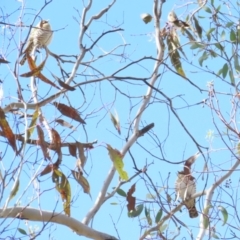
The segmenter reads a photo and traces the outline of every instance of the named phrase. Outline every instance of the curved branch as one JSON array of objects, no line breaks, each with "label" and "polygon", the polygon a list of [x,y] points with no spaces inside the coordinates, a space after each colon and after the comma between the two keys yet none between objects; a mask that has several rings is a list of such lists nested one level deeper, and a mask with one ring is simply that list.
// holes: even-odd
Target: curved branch
[{"label": "curved branch", "polygon": [[[175,213],[179,211],[184,204],[184,202],[182,202],[173,209],[165,216],[161,219],[157,225],[149,229],[141,236],[139,240],[143,240],[147,238],[146,237],[150,234],[155,231],[158,231],[159,229],[163,224],[163,223],[173,216]],[[206,194],[206,191],[202,191],[202,192],[195,193],[192,197],[191,199],[195,199],[196,198]]]},{"label": "curved branch", "polygon": [[[206,191],[206,198],[204,204],[204,209],[206,209],[210,204],[211,206],[211,202],[214,192],[214,190],[225,180],[231,175],[234,170],[238,167],[240,163],[240,159],[237,159],[236,163],[234,164],[230,170],[217,181],[207,190]],[[207,229],[204,226],[204,214],[202,213],[200,217],[200,229],[198,234],[196,240],[200,240],[204,238],[205,234]]]},{"label": "curved branch", "polygon": [[[160,65],[164,55],[164,47],[163,40],[160,36],[160,32],[159,27],[155,27],[155,37],[157,44],[158,53],[156,61],[153,70],[153,74],[149,84],[151,85],[147,88],[146,94],[138,111],[135,118],[133,125],[133,133],[121,151],[121,154],[124,156],[131,147],[137,140],[140,135],[139,126],[140,121],[143,113],[151,98],[153,90],[151,86],[155,86],[154,85],[157,80],[159,75],[158,73]],[[105,180],[93,207],[82,221],[84,224],[88,225],[91,220],[98,211],[102,205],[105,201],[105,197],[107,192],[107,190],[114,176],[116,170],[113,164]],[[159,17],[160,16],[155,16],[155,26],[160,26]],[[159,7],[159,13],[161,13],[162,3],[161,3]],[[158,5],[157,1],[155,1],[155,5]]]},{"label": "curved branch", "polygon": [[47,211],[43,211],[38,209],[27,207],[14,207],[12,208],[7,208],[6,210],[0,209],[0,218],[12,218],[27,219],[33,221],[46,222],[50,222],[60,224],[70,228],[72,230],[77,234],[81,236],[84,236],[91,239],[98,240],[118,240],[115,237],[102,232],[97,231],[85,225],[73,218],[67,216],[60,213],[55,213]]}]

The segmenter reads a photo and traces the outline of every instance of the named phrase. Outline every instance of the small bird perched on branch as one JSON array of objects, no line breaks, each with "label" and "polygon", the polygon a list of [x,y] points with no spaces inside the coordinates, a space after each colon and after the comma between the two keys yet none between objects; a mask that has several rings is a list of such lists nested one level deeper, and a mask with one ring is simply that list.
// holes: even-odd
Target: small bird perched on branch
[{"label": "small bird perched on branch", "polygon": [[53,33],[51,29],[51,27],[48,21],[46,20],[42,20],[35,26],[37,27],[32,28],[28,39],[27,42],[26,47],[22,54],[24,55],[20,62],[21,66],[22,65],[25,63],[27,54],[31,54],[32,51],[37,49],[38,48],[46,47],[51,41]]},{"label": "small bird perched on branch", "polygon": [[175,12],[171,11],[172,12],[169,12],[168,16],[168,20],[169,22],[174,24],[176,26],[182,28],[187,28],[189,27],[189,23],[188,25],[187,23],[183,21],[178,19],[177,14],[176,16]]},{"label": "small bird perched on branch", "polygon": [[185,200],[184,204],[187,208],[188,209],[190,218],[194,218],[198,216],[198,213],[195,206],[195,199],[191,199],[191,198],[196,192],[196,186],[195,179],[191,174],[191,165],[195,162],[196,158],[201,154],[199,152],[197,153],[186,160],[183,171],[178,172],[178,176],[176,181],[175,186],[177,197],[177,198],[180,197],[184,202]]}]

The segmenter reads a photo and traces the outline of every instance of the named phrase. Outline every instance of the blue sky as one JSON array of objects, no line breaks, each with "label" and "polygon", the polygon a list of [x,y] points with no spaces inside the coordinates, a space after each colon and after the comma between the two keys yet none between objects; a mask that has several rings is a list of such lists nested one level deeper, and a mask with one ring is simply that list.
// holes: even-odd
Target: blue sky
[{"label": "blue sky", "polygon": [[[60,114],[52,104],[48,104],[42,109],[51,126],[60,133],[63,141],[73,141],[77,140],[82,142],[98,140],[96,147],[87,153],[88,161],[85,169],[91,188],[92,200],[71,177],[70,181],[74,200],[71,210],[71,216],[81,221],[92,206],[111,166],[111,162],[106,149],[106,143],[110,144],[115,148],[121,150],[126,142],[129,132],[130,125],[134,119],[147,89],[141,81],[131,81],[126,79],[121,81],[95,83],[83,85],[81,91],[70,92],[56,100],[68,104],[68,98],[72,107],[79,109],[87,124],[84,128],[72,120],[71,124],[78,127],[76,133],[53,122]],[[113,55],[100,59],[92,65],[107,76],[130,63],[146,56],[156,57],[156,51],[153,22],[145,25],[139,16],[143,13],[152,13],[152,2],[135,0],[131,1],[123,0],[117,2],[108,13],[99,20],[93,23],[84,38],[83,44],[87,47],[103,32],[121,27],[124,31],[112,33],[104,37],[93,50],[91,54],[86,55],[84,62],[90,61],[95,56],[101,55],[117,46],[122,45]],[[159,159],[164,158],[169,161],[176,162],[182,161],[198,151],[196,146],[170,111],[165,99],[159,93],[154,93],[148,107],[142,117],[141,127],[154,122],[155,126],[151,136],[147,135],[138,139],[138,143],[132,146],[131,151],[140,169],[146,164],[154,163],[149,167],[148,172],[157,188],[161,189],[168,186],[168,192],[174,199],[174,184],[177,172],[182,169],[183,164],[170,164]],[[175,75],[165,67],[161,65],[160,70],[161,75],[155,86],[165,93],[168,97],[173,99],[174,108],[189,131],[199,144],[211,150],[211,155],[206,157],[210,164],[208,169],[215,170],[231,166],[229,154],[222,142],[215,139],[212,147],[206,138],[207,132],[211,130],[215,131],[209,107],[197,104],[208,97],[208,93],[199,91],[182,78]],[[78,41],[80,16],[83,8],[82,1],[72,1],[54,0],[38,15],[43,19],[49,19],[55,36],[48,48],[58,55],[64,54],[79,55]],[[138,218],[127,218],[126,200],[117,195],[105,203],[94,219],[92,225],[94,229],[117,236],[115,227],[122,240],[137,239],[145,229],[141,231]],[[1,24],[0,47],[1,52],[11,63],[7,65],[1,65],[0,78],[3,82],[4,97],[2,101],[2,107],[12,102],[17,101],[16,84],[12,74],[19,52],[20,43],[24,41],[29,30],[29,28],[11,27],[12,32]],[[200,68],[198,62],[199,54],[187,45],[183,48],[188,57],[187,61],[182,59],[184,71],[189,78],[202,89],[207,89],[208,82],[216,81],[216,77],[203,71],[209,69],[217,71],[222,67],[224,62],[215,58],[210,60]],[[25,9],[20,9],[23,2],[10,0],[2,0],[0,11],[5,18],[0,20],[17,25],[20,19],[26,25],[31,25],[35,16],[44,5],[44,1],[24,1]],[[39,200],[41,209],[62,211],[62,205],[60,197],[55,189],[50,176],[41,177],[39,184],[41,191],[40,197],[30,203],[32,207],[39,207]],[[124,70],[117,76],[124,76],[145,78],[150,78],[154,65],[154,60],[144,60],[140,64],[136,64]],[[24,188],[33,174],[39,166],[39,162],[34,166],[32,157],[36,158],[36,148],[31,147],[26,149],[25,158],[26,164],[21,178],[19,194]],[[202,172],[205,160],[200,156],[193,168],[198,185],[198,191],[211,184],[222,174],[218,173],[207,177]],[[165,2],[161,19],[161,27],[165,26],[168,12],[173,9],[185,20],[187,13],[197,8],[197,4],[178,5],[170,1]],[[40,235],[40,239],[48,239],[50,234],[55,239],[80,239],[71,230],[61,226],[54,225]],[[143,178],[139,177],[121,187],[127,192],[131,185],[136,182],[136,193],[137,203],[141,203],[146,199],[147,187]],[[102,77],[96,72],[82,65],[78,70],[79,75],[74,79],[77,83]],[[75,167],[75,159],[64,150],[64,158],[61,169],[66,175],[70,176],[70,170]],[[51,72],[60,77],[60,71],[54,58],[49,58],[44,69],[44,74],[51,79]],[[185,207],[177,216],[189,225],[194,235],[198,230],[198,219],[189,220]],[[112,125],[108,112],[116,109],[120,118],[122,134],[119,136]],[[55,93],[55,89],[48,87],[45,83],[38,81],[38,88],[39,100]],[[87,19],[108,5],[109,1],[96,1],[87,15]],[[230,96],[220,97],[221,107],[225,108],[224,115],[228,118],[231,106]],[[30,101],[31,93],[28,88],[29,78],[20,78],[25,100]],[[130,177],[135,173],[130,155],[126,154],[124,159],[125,169]],[[27,204],[32,197],[36,194],[35,190],[30,188],[21,199],[21,204]],[[215,86],[219,92],[232,92],[231,86],[219,81]],[[200,15],[207,17],[202,20],[208,30],[210,17],[203,11]],[[66,72],[70,72],[73,66],[70,62],[61,65]],[[117,173],[110,186],[109,193],[118,183]],[[197,208],[201,212],[203,204],[203,198],[197,200]],[[28,71],[28,65],[16,69],[21,74]],[[158,211],[158,206],[152,204],[150,199],[146,206]],[[18,120],[18,129],[22,133],[24,125],[22,120]],[[12,125],[15,119],[13,115],[7,114],[8,120]],[[27,231],[24,222],[14,222]],[[187,39],[181,35],[180,40],[182,44],[187,43]],[[11,206],[17,201],[18,195],[10,202]],[[218,121],[217,123],[222,131],[226,130]],[[14,235],[13,229],[4,236]],[[140,145],[148,149],[152,155],[148,154]],[[37,149],[38,156],[42,159],[41,150]],[[40,226],[40,223],[28,223],[33,226]],[[186,230],[182,229],[182,237],[186,236]],[[161,143],[162,150],[156,142],[157,138]],[[139,218],[144,224],[144,213]],[[12,185],[10,183],[6,191],[10,191]],[[228,159],[219,162],[219,157]],[[52,157],[56,160],[56,154],[51,153]],[[162,198],[167,197],[162,190]],[[39,23],[38,18],[33,25]],[[169,58],[166,63],[171,64]],[[35,130],[33,137],[37,136]],[[1,206],[5,203],[2,199]],[[20,237],[19,232],[16,236]]]}]

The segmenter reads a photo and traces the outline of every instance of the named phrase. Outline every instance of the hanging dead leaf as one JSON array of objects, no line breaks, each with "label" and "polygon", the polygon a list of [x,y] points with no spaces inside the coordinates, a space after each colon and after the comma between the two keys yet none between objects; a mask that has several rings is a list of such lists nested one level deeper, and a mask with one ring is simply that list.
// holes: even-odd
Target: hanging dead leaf
[{"label": "hanging dead leaf", "polygon": [[57,88],[57,89],[61,90],[57,85],[52,82],[42,74],[40,73],[37,77],[43,81],[44,82],[52,86]]},{"label": "hanging dead leaf", "polygon": [[78,167],[82,166],[80,167],[83,169],[84,167],[86,162],[86,158],[84,154],[84,150],[83,146],[80,142],[76,141],[76,145],[78,150],[78,153],[79,159],[77,160],[81,162],[77,164],[79,164]]},{"label": "hanging dead leaf", "polygon": [[180,59],[180,55],[178,51],[175,47],[173,37],[174,36],[170,35],[167,38],[168,50],[170,57],[170,59],[175,69],[177,70],[178,74],[179,74],[185,78],[186,76],[182,68],[181,62]]},{"label": "hanging dead leaf", "polygon": [[118,132],[120,134],[121,134],[120,123],[120,121],[117,113],[115,110],[115,117],[110,111],[110,114],[111,120],[114,126]]},{"label": "hanging dead leaf", "polygon": [[58,132],[52,128],[51,131],[52,136],[52,140],[51,145],[55,147],[56,151],[58,154],[59,155],[61,155],[61,138]]},{"label": "hanging dead leaf", "polygon": [[114,149],[108,144],[107,143],[107,147],[109,155],[119,175],[122,180],[126,180],[127,182],[128,178],[129,180],[127,172],[123,170],[124,165],[123,160],[123,155],[118,151],[120,150]]},{"label": "hanging dead leaf", "polygon": [[42,150],[44,157],[45,161],[46,159],[51,160],[51,158],[50,158],[48,150],[45,143],[43,130],[42,129],[38,124],[37,127],[38,139],[39,137],[38,142],[38,143]]},{"label": "hanging dead leaf", "polygon": [[83,124],[87,124],[86,123],[80,116],[77,110],[64,104],[59,103],[55,102],[53,102],[54,106],[64,115],[73,119]]},{"label": "hanging dead leaf", "polygon": [[136,187],[135,189],[136,185],[135,187],[136,184],[133,184],[127,193],[127,195],[126,199],[128,203],[127,205],[128,211],[128,212],[135,211],[136,198],[131,195],[135,192]]},{"label": "hanging dead leaf", "polygon": [[36,125],[37,120],[39,115],[39,111],[38,107],[37,107],[33,114],[32,119],[32,120],[27,131],[27,138],[28,140],[31,136],[33,132]]},{"label": "hanging dead leaf", "polygon": [[6,63],[4,64],[10,63],[10,62],[2,58],[0,58],[0,63]]},{"label": "hanging dead leaf", "polygon": [[48,56],[47,54],[46,57],[44,61],[37,67],[34,61],[30,55],[27,55],[28,64],[29,66],[31,71],[27,73],[19,75],[22,77],[30,77],[34,76],[39,78],[40,79],[44,82],[48,84],[61,90],[61,89],[47,78],[41,73],[42,70],[44,66]]},{"label": "hanging dead leaf", "polygon": [[77,157],[76,152],[77,148],[75,144],[69,144],[68,147],[70,155],[74,157]]},{"label": "hanging dead leaf", "polygon": [[76,130],[76,128],[74,128],[74,126],[67,122],[62,119],[57,119],[54,121],[65,127],[67,127],[71,129]]},{"label": "hanging dead leaf", "polygon": [[172,37],[173,42],[172,40],[173,48],[174,50],[178,49],[183,55],[187,60],[187,57],[184,52],[181,46],[179,38],[176,32],[177,31],[174,31]]},{"label": "hanging dead leaf", "polygon": [[81,185],[84,191],[84,193],[90,194],[90,186],[86,178],[84,177],[82,172],[78,172],[73,170],[71,170],[72,174],[77,182]]},{"label": "hanging dead leaf", "polygon": [[28,61],[28,65],[29,65],[31,71],[30,72],[19,75],[22,77],[28,77],[37,76],[42,70],[44,66],[47,59],[47,54],[46,57],[42,63],[37,67],[34,61],[30,55],[28,53],[26,56]]},{"label": "hanging dead leaf", "polygon": [[5,117],[5,114],[1,107],[0,108],[0,126],[3,132],[3,135],[7,138],[10,145],[16,153],[17,150],[15,137]]},{"label": "hanging dead leaf", "polygon": [[40,174],[40,176],[46,175],[47,174],[57,169],[58,169],[58,165],[55,163],[56,164],[51,164],[47,165],[44,169]]},{"label": "hanging dead leaf", "polygon": [[59,85],[65,89],[72,91],[73,91],[77,90],[75,88],[70,86],[64,82],[59,78],[52,73],[51,73],[54,78],[58,81]]},{"label": "hanging dead leaf", "polygon": [[62,172],[57,169],[53,171],[52,178],[53,182],[56,183],[56,189],[60,194],[63,202],[64,211],[66,215],[70,216],[70,212],[71,194],[71,188],[68,180],[66,177]]}]

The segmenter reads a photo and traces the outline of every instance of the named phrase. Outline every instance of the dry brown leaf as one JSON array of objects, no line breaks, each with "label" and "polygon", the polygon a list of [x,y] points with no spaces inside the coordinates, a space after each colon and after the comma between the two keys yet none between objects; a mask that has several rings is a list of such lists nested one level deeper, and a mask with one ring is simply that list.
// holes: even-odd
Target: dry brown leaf
[{"label": "dry brown leaf", "polygon": [[10,62],[2,58],[0,58],[0,63],[6,63],[4,64],[10,63]]},{"label": "dry brown leaf", "polygon": [[51,158],[50,158],[48,150],[45,144],[44,135],[42,128],[38,125],[35,127],[37,127],[38,139],[39,137],[38,142],[38,143],[42,150],[44,157],[45,161],[46,159],[51,160]]},{"label": "dry brown leaf", "polygon": [[75,144],[69,144],[68,147],[70,155],[74,157],[77,157],[76,152],[77,148]]},{"label": "dry brown leaf", "polygon": [[20,75],[22,77],[28,77],[37,76],[42,70],[45,64],[47,57],[46,55],[46,57],[42,63],[37,67],[34,61],[30,55],[28,53],[26,56],[28,61],[28,65],[29,65],[31,71]]},{"label": "dry brown leaf", "polygon": [[57,119],[54,121],[65,127],[67,127],[71,129],[76,130],[76,128],[74,128],[74,126],[67,122],[62,119]]},{"label": "dry brown leaf", "polygon": [[86,123],[80,116],[77,110],[64,104],[59,103],[55,102],[53,102],[54,106],[64,115],[73,119],[83,124],[87,124]]},{"label": "dry brown leaf", "polygon": [[51,73],[54,78],[58,81],[59,85],[65,89],[72,91],[73,91],[77,90],[75,88],[70,86],[64,82],[59,78],[52,73]]},{"label": "dry brown leaf", "polygon": [[5,117],[5,114],[1,107],[0,108],[0,126],[2,130],[4,135],[8,140],[9,143],[15,152],[17,151],[16,142],[15,137]]},{"label": "dry brown leaf", "polygon": [[46,175],[47,174],[57,169],[58,169],[58,168],[57,164],[49,164],[49,166],[48,164],[40,174],[40,176]]},{"label": "dry brown leaf", "polygon": [[40,72],[37,77],[40,79],[44,82],[48,84],[53,86],[54,87],[55,87],[60,90],[61,90],[57,85],[52,82],[42,74]]},{"label": "dry brown leaf", "polygon": [[135,184],[133,184],[129,190],[127,194],[127,197],[126,197],[128,204],[127,203],[128,212],[135,211],[135,208],[136,198],[131,195],[135,192]]},{"label": "dry brown leaf", "polygon": [[53,145],[56,149],[56,151],[59,155],[61,152],[61,138],[58,132],[52,128],[51,131],[52,136],[52,140],[51,145]]},{"label": "dry brown leaf", "polygon": [[40,79],[44,82],[50,85],[59,89],[60,91],[60,88],[52,82],[41,73],[42,70],[44,66],[47,59],[47,54],[45,60],[37,67],[34,61],[30,55],[27,55],[28,64],[29,66],[31,71],[20,75],[22,77],[30,77],[34,76],[39,78]]},{"label": "dry brown leaf", "polygon": [[84,177],[82,172],[78,172],[73,170],[71,170],[72,174],[77,182],[83,187],[84,193],[90,194],[90,186],[86,178]]},{"label": "dry brown leaf", "polygon": [[86,158],[84,154],[84,150],[83,145],[79,142],[76,141],[76,145],[78,150],[78,153],[80,164],[79,164],[83,169],[86,162]]},{"label": "dry brown leaf", "polygon": [[118,131],[119,135],[121,134],[120,121],[117,113],[115,110],[115,117],[110,111],[110,114],[111,120],[113,124],[117,131]]}]

